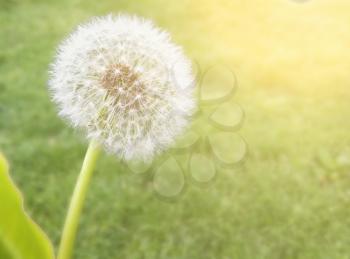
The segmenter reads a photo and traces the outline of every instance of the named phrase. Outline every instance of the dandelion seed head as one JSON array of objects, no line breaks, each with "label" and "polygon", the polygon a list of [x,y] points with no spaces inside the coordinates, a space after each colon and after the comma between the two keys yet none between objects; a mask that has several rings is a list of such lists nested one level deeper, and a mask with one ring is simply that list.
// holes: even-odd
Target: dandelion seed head
[{"label": "dandelion seed head", "polygon": [[80,26],[59,46],[57,55],[51,67],[49,85],[54,102],[58,105],[60,115],[67,120],[75,127],[85,130],[89,139],[97,140],[109,151],[126,160],[135,159],[149,160],[172,144],[177,136],[182,133],[188,124],[195,107],[195,102],[193,97],[194,83],[190,62],[185,56],[181,48],[171,42],[169,34],[162,30],[155,27],[152,22],[137,17],[124,15],[95,18],[87,23]]}]

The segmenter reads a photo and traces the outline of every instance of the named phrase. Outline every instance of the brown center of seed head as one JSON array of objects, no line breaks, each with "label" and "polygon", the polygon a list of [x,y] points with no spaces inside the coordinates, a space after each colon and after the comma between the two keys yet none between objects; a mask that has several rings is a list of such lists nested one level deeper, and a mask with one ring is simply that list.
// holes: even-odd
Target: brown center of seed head
[{"label": "brown center of seed head", "polygon": [[134,71],[128,66],[120,63],[116,63],[109,66],[109,67],[104,74],[101,79],[101,83],[103,87],[107,90],[109,94],[114,96],[116,98],[116,102],[124,108],[140,110],[140,97],[145,93],[145,87],[139,79],[140,77],[138,73]]}]

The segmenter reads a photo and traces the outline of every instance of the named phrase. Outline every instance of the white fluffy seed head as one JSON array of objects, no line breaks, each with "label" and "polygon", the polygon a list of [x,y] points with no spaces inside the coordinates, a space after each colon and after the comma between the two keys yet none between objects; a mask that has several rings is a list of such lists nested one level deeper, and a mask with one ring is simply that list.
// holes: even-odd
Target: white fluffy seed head
[{"label": "white fluffy seed head", "polygon": [[59,107],[59,114],[70,122],[75,127],[85,130],[89,139],[93,139],[104,145],[107,150],[126,160],[135,159],[148,160],[171,145],[177,136],[185,129],[194,110],[195,104],[193,95],[194,83],[190,62],[184,55],[181,48],[173,44],[168,33],[155,27],[152,22],[139,18],[125,15],[96,18],[89,22],[80,26],[59,46],[57,56],[51,67],[49,85],[54,101]]}]

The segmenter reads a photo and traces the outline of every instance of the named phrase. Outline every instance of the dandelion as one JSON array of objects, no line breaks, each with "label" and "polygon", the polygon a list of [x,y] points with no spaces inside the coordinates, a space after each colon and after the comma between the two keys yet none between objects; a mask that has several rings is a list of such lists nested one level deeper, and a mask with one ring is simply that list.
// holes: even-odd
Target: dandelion
[{"label": "dandelion", "polygon": [[74,127],[84,130],[91,143],[86,155],[82,169],[73,195],[63,233],[58,258],[63,259],[69,258],[71,254],[80,213],[87,188],[99,150],[100,145],[123,160],[150,160],[174,143],[175,138],[183,132],[187,125],[195,107],[193,96],[193,79],[190,62],[184,55],[181,48],[172,43],[168,33],[155,27],[152,22],[134,16],[120,15],[96,18],[89,22],[80,26],[59,46],[57,56],[51,67],[49,86],[54,101],[58,106],[60,116],[64,118]]},{"label": "dandelion", "polygon": [[187,124],[194,107],[191,67],[190,62],[183,54],[181,49],[170,41],[169,34],[157,28],[149,21],[135,17],[121,15],[116,17],[110,16],[95,19],[81,26],[65,40],[59,48],[56,59],[52,65],[51,78],[49,83],[53,98],[59,107],[60,115],[65,118],[75,127],[85,130],[89,139],[99,142],[109,151],[126,160],[136,159],[149,160],[172,144],[174,140],[184,129]]}]

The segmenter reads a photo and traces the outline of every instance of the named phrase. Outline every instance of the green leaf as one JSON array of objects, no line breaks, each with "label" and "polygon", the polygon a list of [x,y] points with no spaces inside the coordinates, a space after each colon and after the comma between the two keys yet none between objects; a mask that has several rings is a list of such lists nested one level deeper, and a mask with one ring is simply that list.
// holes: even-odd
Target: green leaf
[{"label": "green leaf", "polygon": [[44,233],[29,217],[24,210],[23,205],[23,199],[21,194],[12,181],[9,175],[7,162],[0,152],[0,259],[49,259],[54,258],[54,254],[52,245],[50,241]]}]

